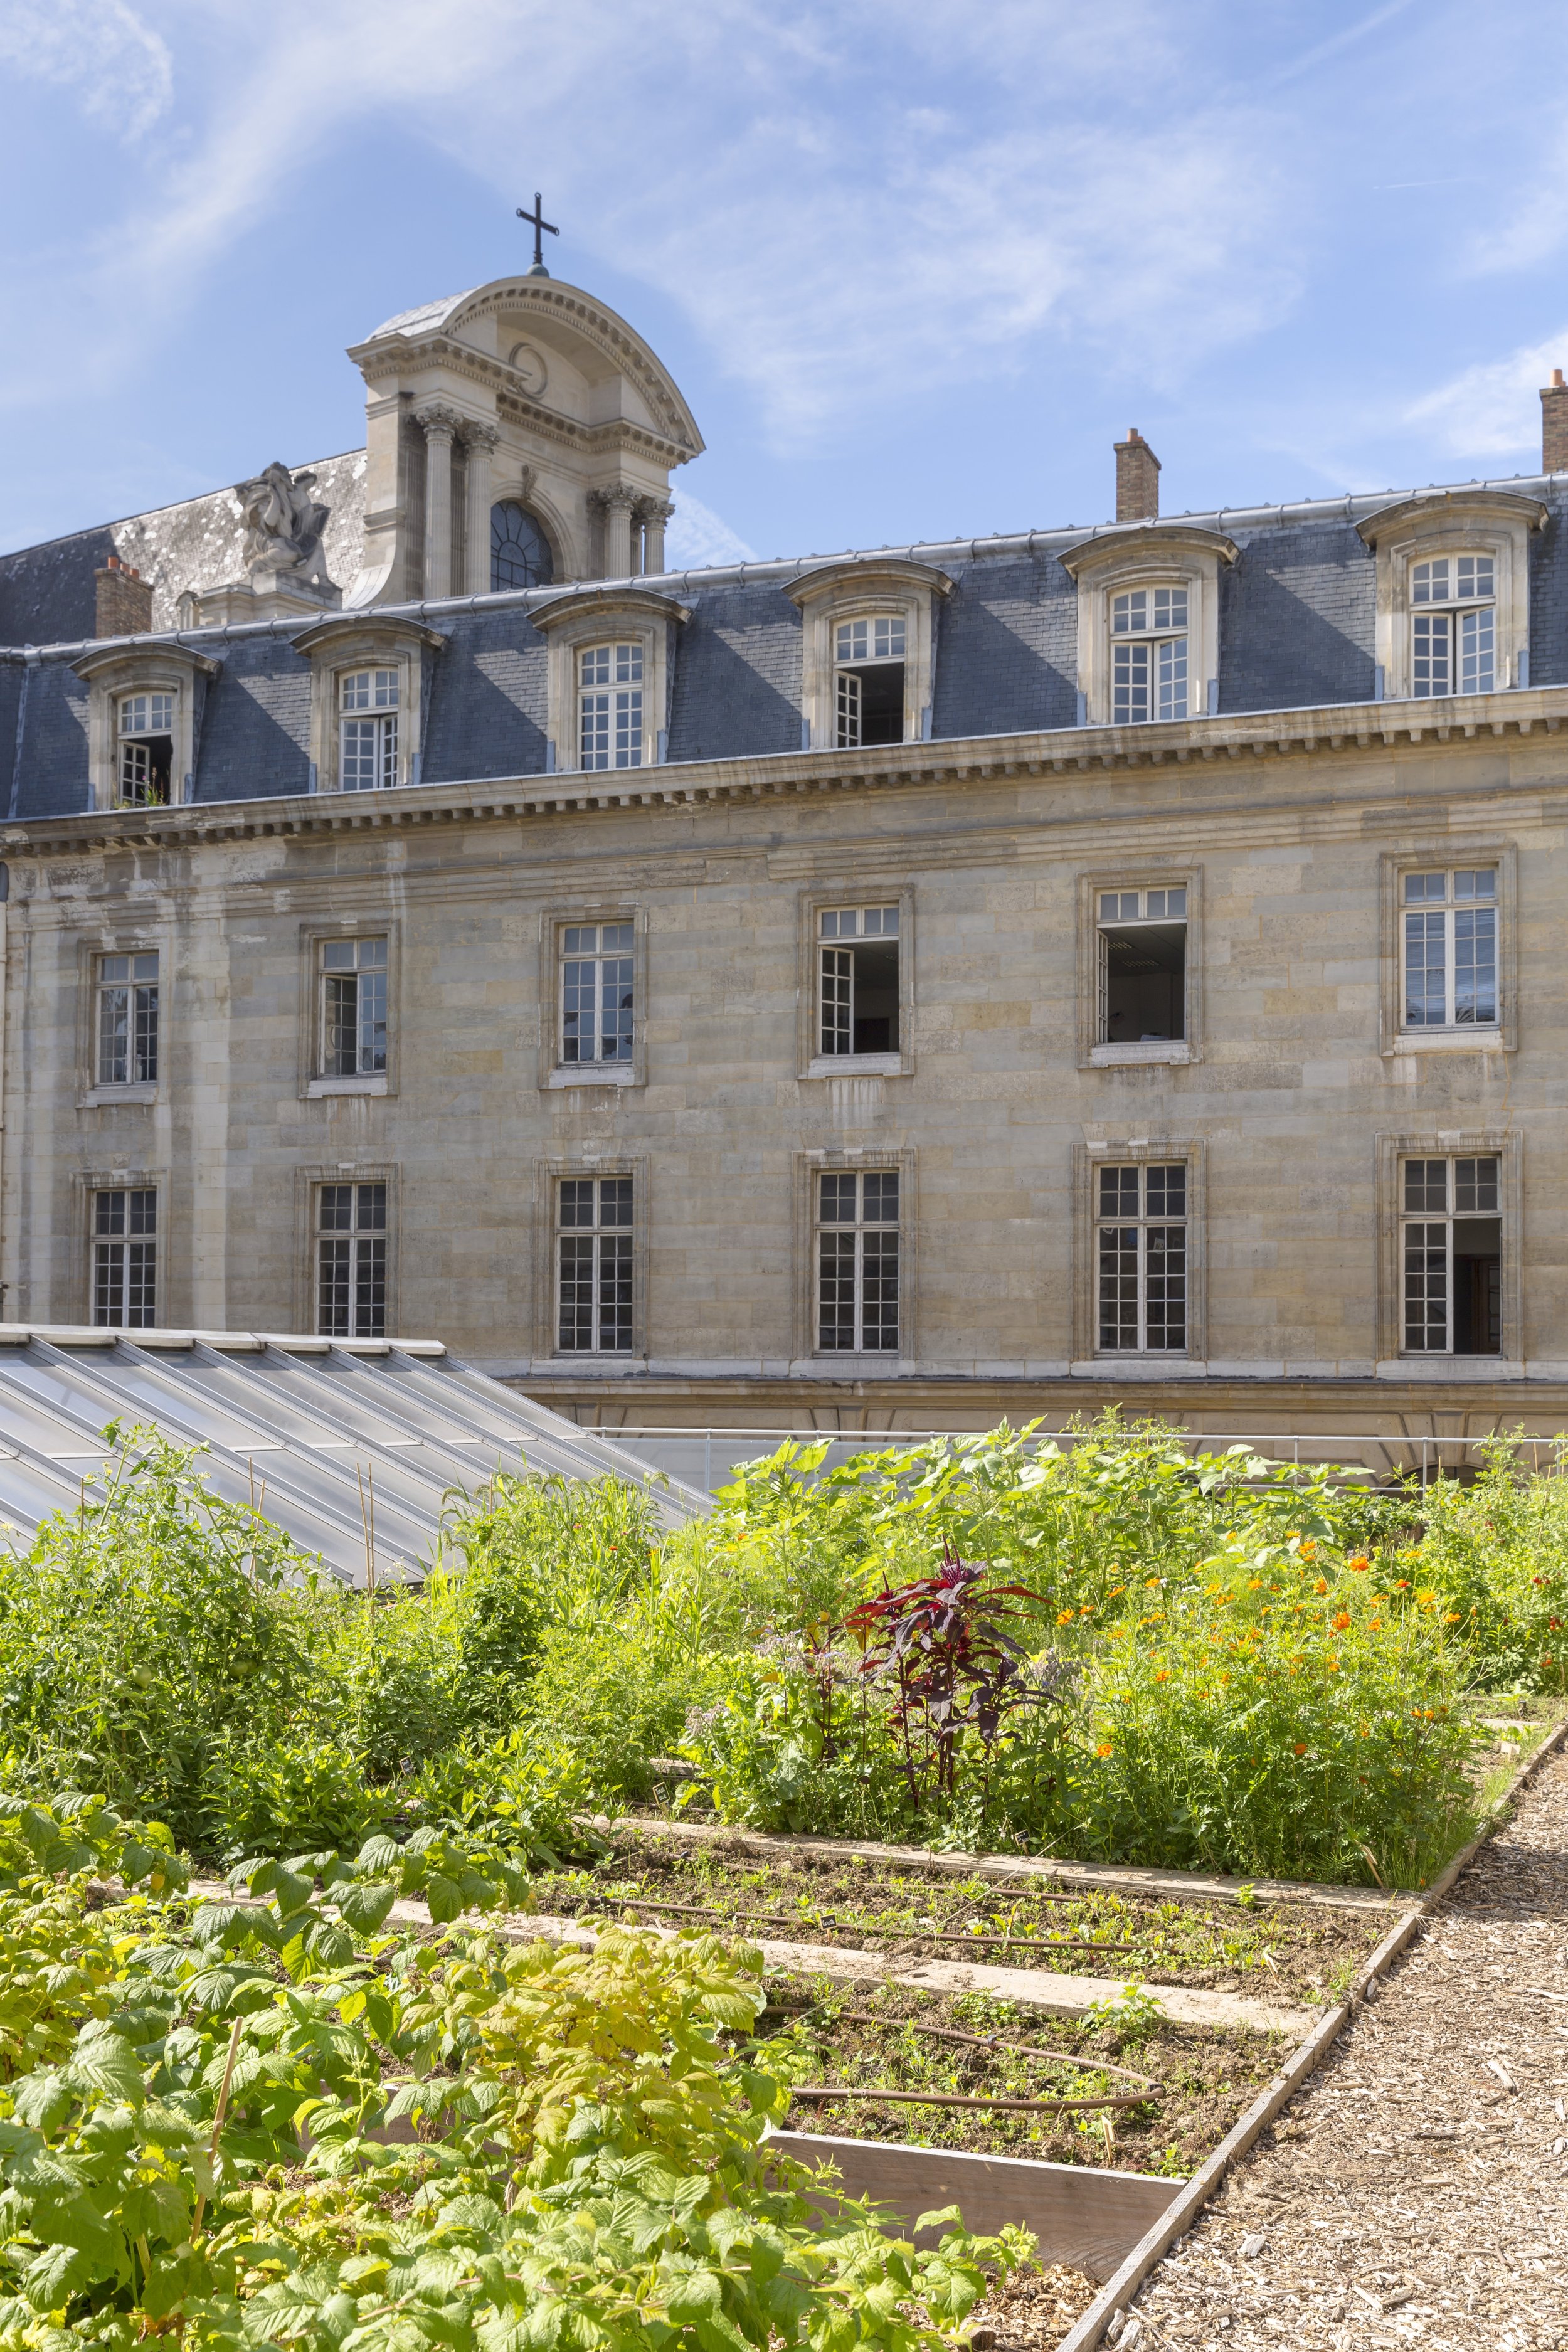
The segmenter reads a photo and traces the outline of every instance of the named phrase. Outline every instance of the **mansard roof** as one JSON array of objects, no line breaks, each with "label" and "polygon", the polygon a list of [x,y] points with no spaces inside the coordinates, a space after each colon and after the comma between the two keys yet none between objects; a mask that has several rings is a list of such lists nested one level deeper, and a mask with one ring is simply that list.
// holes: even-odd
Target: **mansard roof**
[{"label": "mansard roof", "polygon": [[[690,615],[672,635],[666,751],[669,765],[776,761],[779,772],[876,769],[941,759],[942,744],[1065,737],[1111,734],[1153,748],[1158,729],[1082,730],[1079,711],[1079,591],[1060,559],[1131,537],[1075,529],[700,570],[565,590],[563,596],[658,600]],[[299,617],[135,639],[0,650],[0,820],[33,824],[88,810],[88,687],[72,665],[176,643],[219,667],[205,680],[191,790],[197,804],[279,801],[311,792],[311,661]],[[1191,736],[1250,714],[1342,711],[1352,733],[1377,701],[1376,559],[1362,526],[1410,502],[1388,494],[1166,519],[1170,540],[1211,533],[1236,551],[1218,569],[1218,698],[1208,719],[1179,722]],[[559,587],[378,607],[379,623],[401,618],[427,634],[420,787],[515,785],[527,795],[595,781],[549,777],[549,618],[564,602]],[[879,569],[910,568],[933,590],[933,675],[929,743],[867,752],[802,751],[803,597],[826,577],[862,578]],[[1537,707],[1537,689],[1568,687],[1568,536],[1560,527],[1530,533],[1530,688],[1489,698],[1488,724]],[[1568,505],[1568,477],[1537,477],[1458,489],[1547,514],[1560,526]],[[1331,717],[1308,727],[1321,740],[1336,723]]]}]

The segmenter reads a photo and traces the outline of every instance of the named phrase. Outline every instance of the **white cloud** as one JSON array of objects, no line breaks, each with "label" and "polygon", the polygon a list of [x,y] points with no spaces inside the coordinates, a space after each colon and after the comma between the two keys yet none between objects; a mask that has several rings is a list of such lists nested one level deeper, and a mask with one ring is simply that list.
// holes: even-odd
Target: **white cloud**
[{"label": "white cloud", "polygon": [[757,561],[757,553],[711,509],[677,485],[674,493],[675,511],[667,532],[666,559],[668,567],[673,571]]},{"label": "white cloud", "polygon": [[77,89],[83,113],[132,139],[149,129],[167,110],[173,92],[173,63],[166,43],[121,0],[0,0],[0,60],[21,77]]},{"label": "white cloud", "polygon": [[[23,367],[100,365],[105,323],[156,301],[166,323],[175,287],[191,301],[240,235],[290,201],[325,143],[376,121],[430,141],[516,201],[520,113],[528,121],[527,173],[566,227],[558,268],[593,280],[594,251],[649,279],[694,319],[724,370],[749,385],[777,443],[807,448],[845,429],[867,430],[878,399],[957,387],[1038,361],[1044,333],[1131,361],[1150,384],[1173,381],[1209,352],[1279,317],[1293,293],[1268,115],[1209,89],[1153,0],[1003,0],[983,16],[959,0],[869,0],[851,13],[812,0],[784,17],[757,0],[722,0],[673,19],[664,0],[583,0],[564,13],[540,0],[472,0],[433,11],[426,0],[161,0],[188,80],[179,131],[76,281],[51,290],[63,332]],[[63,0],[68,12],[135,26],[120,0]],[[9,0],[16,23],[44,24],[46,0]]]},{"label": "white cloud", "polygon": [[1407,406],[1403,422],[1425,430],[1438,449],[1463,457],[1515,458],[1523,454],[1539,457],[1541,427],[1537,392],[1551,380],[1552,367],[1568,364],[1568,330],[1567,326],[1542,343],[1516,350],[1500,360],[1472,366]]}]

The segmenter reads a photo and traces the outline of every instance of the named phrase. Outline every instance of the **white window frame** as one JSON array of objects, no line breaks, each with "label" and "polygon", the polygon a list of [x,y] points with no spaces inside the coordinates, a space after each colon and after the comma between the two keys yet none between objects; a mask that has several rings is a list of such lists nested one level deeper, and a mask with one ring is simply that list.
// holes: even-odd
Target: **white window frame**
[{"label": "white window frame", "polygon": [[[1461,844],[1451,834],[1423,844],[1418,842],[1384,852],[1380,859],[1380,1053],[1384,1058],[1453,1053],[1508,1054],[1517,1049],[1519,1035],[1517,963],[1517,844],[1491,837]],[[1489,872],[1495,873],[1495,1021],[1406,1024],[1408,955],[1407,914],[1418,910],[1405,900],[1407,876]],[[1445,1013],[1453,1008],[1452,923],[1445,923]],[[1452,880],[1447,882],[1442,905],[1446,916],[1454,907]]]},{"label": "white window frame", "polygon": [[[860,673],[867,669],[899,669],[901,686],[908,661],[909,622],[905,612],[865,614],[834,622],[835,747],[842,749],[863,749],[863,683]],[[907,697],[900,693],[903,715],[899,740],[907,740]]]},{"label": "white window frame", "polygon": [[[1195,864],[1175,868],[1126,866],[1080,871],[1077,877],[1078,913],[1077,1059],[1079,1069],[1195,1063],[1203,1059],[1203,866]],[[1184,898],[1184,1034],[1181,1039],[1104,1041],[1106,974],[1101,905],[1108,893],[1138,894],[1147,908],[1150,893],[1179,891]]]},{"label": "white window frame", "polygon": [[338,777],[340,790],[358,792],[395,789],[404,778],[400,749],[402,687],[399,664],[381,663],[338,672],[336,679],[338,708]]},{"label": "white window frame", "polygon": [[[343,789],[344,730],[349,720],[366,720],[379,726],[384,738],[394,731],[383,722],[394,721],[396,744],[384,743],[384,765],[391,774],[360,790],[375,791],[417,785],[421,779],[427,658],[445,652],[447,641],[440,632],[404,617],[341,614],[301,629],[292,639],[296,651],[308,657],[311,667],[310,792],[333,793]],[[395,701],[361,709],[344,709],[345,682],[354,676],[384,672],[395,674]]]},{"label": "white window frame", "polygon": [[[1093,1171],[1094,1354],[1102,1359],[1154,1358],[1178,1361],[1190,1356],[1191,1270],[1189,1235],[1193,1173],[1184,1154],[1168,1159],[1132,1157],[1100,1160]],[[1107,1340],[1108,1283],[1131,1283],[1131,1341]],[[1167,1334],[1173,1326],[1168,1286],[1180,1284],[1180,1339],[1173,1344],[1166,1335],[1152,1339],[1151,1331]],[[1172,1266],[1168,1235],[1180,1234],[1179,1266]],[[1110,1318],[1121,1330],[1129,1327],[1119,1299]],[[1107,1256],[1108,1238],[1118,1236],[1115,1264]],[[1121,1236],[1131,1236],[1130,1251]]]},{"label": "white window frame", "polygon": [[1111,591],[1107,597],[1110,631],[1111,724],[1123,725],[1177,720],[1191,716],[1189,614],[1192,596],[1186,580],[1142,583]]},{"label": "white window frame", "polygon": [[647,765],[645,705],[647,647],[640,635],[579,646],[575,651],[577,768],[583,773],[618,772]]},{"label": "white window frame", "polygon": [[[1499,870],[1493,864],[1473,867],[1404,867],[1400,877],[1400,1025],[1406,1032],[1467,1034],[1498,1030],[1500,1013]],[[1440,1020],[1412,1017],[1412,955],[1417,926],[1437,943],[1442,972],[1443,1003]],[[1490,1010],[1483,1014],[1464,1012],[1459,985],[1460,958],[1467,946],[1471,950],[1470,970],[1476,970],[1477,930],[1489,930]],[[1417,884],[1427,886],[1418,899],[1414,894]]]},{"label": "white window frame", "polygon": [[[638,1353],[638,1173],[619,1169],[601,1171],[584,1168],[552,1175],[552,1261],[553,1354],[566,1360],[605,1359],[624,1362]],[[586,1324],[575,1320],[576,1299],[568,1300],[569,1267],[574,1288],[585,1267],[588,1288]],[[584,1345],[567,1339],[568,1328],[588,1332]],[[610,1309],[610,1343],[605,1345],[605,1309]],[[605,1186],[617,1188],[612,1199],[606,1200]]]},{"label": "white window frame", "polygon": [[[900,904],[896,899],[873,905],[819,908],[816,912],[817,947],[816,978],[816,1058],[837,1069],[849,1065],[900,1064],[902,1035],[903,954]],[[858,1054],[853,1043],[855,1013],[855,948],[873,943],[897,948],[899,969],[898,993],[900,1045]],[[829,1043],[829,1036],[847,1035],[848,1044]]]},{"label": "white window frame", "polygon": [[[1497,1361],[1503,1353],[1503,1303],[1506,1293],[1507,1230],[1503,1197],[1505,1174],[1500,1152],[1459,1153],[1435,1148],[1427,1152],[1405,1152],[1398,1162],[1401,1354],[1426,1360],[1447,1358],[1463,1362]],[[1459,1220],[1494,1217],[1500,1223],[1499,1294],[1499,1347],[1494,1350],[1473,1350],[1456,1358],[1454,1333],[1453,1225]],[[1433,1346],[1413,1338],[1412,1308],[1423,1297],[1413,1285],[1429,1285],[1435,1278],[1441,1284],[1442,1344]],[[1412,1202],[1414,1171],[1421,1166],[1429,1192],[1431,1169],[1443,1169],[1440,1202]],[[1435,1328],[1429,1313],[1415,1318],[1424,1331]],[[1430,1263],[1434,1249],[1440,1255],[1440,1265]],[[1431,1306],[1433,1292],[1425,1291],[1425,1305]]]},{"label": "white window frame", "polygon": [[[906,1256],[903,1235],[906,1213],[903,1175],[900,1166],[839,1164],[813,1170],[813,1353],[829,1360],[857,1356],[893,1362],[905,1352]],[[845,1327],[826,1296],[827,1284],[845,1280],[847,1268],[850,1293],[849,1339],[841,1341],[825,1337],[831,1313],[835,1329]],[[889,1280],[889,1238],[892,1295],[890,1326],[879,1287]],[[827,1213],[844,1207],[847,1200],[853,1205],[850,1216]],[[868,1341],[868,1328],[878,1335]]]},{"label": "white window frame", "polygon": [[1425,556],[1409,565],[1412,696],[1418,699],[1440,699],[1496,689],[1496,560],[1491,551],[1469,551]]},{"label": "white window frame", "polygon": [[127,1182],[123,1184],[94,1184],[89,1194],[89,1319],[97,1328],[132,1329],[158,1328],[159,1244],[158,1189],[156,1184]]},{"label": "white window frame", "polygon": [[1471,609],[1489,605],[1494,620],[1493,692],[1528,686],[1530,641],[1529,540],[1546,522],[1549,511],[1542,501],[1517,493],[1479,489],[1426,493],[1378,510],[1357,523],[1358,533],[1375,554],[1374,699],[1447,701],[1457,698],[1458,679],[1450,679],[1450,691],[1437,698],[1416,690],[1415,620],[1419,611],[1453,614],[1465,608],[1457,600],[1416,605],[1416,575],[1420,566],[1448,558],[1450,584],[1458,586],[1454,566],[1464,558],[1489,557],[1493,567],[1492,594],[1477,600]]},{"label": "white window frame", "polygon": [[[314,943],[315,980],[315,1041],[313,1076],[331,1087],[379,1078],[384,1084],[389,1065],[391,1040],[391,940],[385,932],[368,932],[342,937],[317,934]],[[342,1061],[342,1003],[347,982],[354,983],[353,1067],[334,1066],[333,1038],[338,1037],[336,1057]]]},{"label": "white window frame", "polygon": [[[1078,682],[1079,723],[1095,726],[1181,724],[1217,710],[1219,669],[1218,604],[1220,570],[1237,562],[1238,547],[1225,535],[1180,522],[1114,526],[1065,550],[1059,559],[1078,588]],[[1163,723],[1156,709],[1149,718],[1116,718],[1116,642],[1156,645],[1184,635],[1186,646],[1185,708],[1172,708]],[[1142,592],[1149,599],[1150,626],[1142,632],[1115,630],[1116,600]],[[1185,590],[1185,630],[1154,628],[1153,609],[1160,594]]]},{"label": "white window frame", "polygon": [[[1376,1305],[1376,1375],[1385,1380],[1474,1378],[1484,1361],[1488,1378],[1520,1378],[1525,1367],[1523,1138],[1517,1128],[1380,1133],[1374,1139],[1378,1288]],[[1408,1223],[1442,1222],[1432,1214],[1405,1210],[1405,1167],[1411,1160],[1495,1159],[1498,1163],[1498,1214],[1500,1221],[1500,1354],[1479,1358],[1435,1349],[1412,1349],[1405,1345],[1405,1230]],[[1550,1351],[1557,1347],[1548,1303],[1543,1335]]]},{"label": "white window frame", "polygon": [[[1095,950],[1092,1060],[1099,1066],[1146,1061],[1184,1062],[1188,1059],[1186,1030],[1189,1008],[1187,964],[1191,950],[1188,885],[1180,881],[1146,885],[1112,884],[1097,889],[1093,899]],[[1184,930],[1182,1014],[1184,1034],[1179,1038],[1111,1041],[1105,1034],[1109,1023],[1109,952],[1106,931],[1158,924],[1166,928],[1179,921]],[[1114,897],[1121,908],[1132,899],[1135,912],[1107,913],[1107,901]],[[1173,899],[1180,901],[1177,911],[1167,911]]]},{"label": "white window frame", "polygon": [[[817,887],[802,893],[798,914],[797,1013],[797,1076],[805,1081],[851,1077],[904,1078],[913,1075],[915,1016],[915,892],[902,877],[879,877],[871,871],[857,875],[852,887],[837,890]],[[898,1047],[895,1051],[857,1054],[823,1051],[823,950],[836,943],[823,935],[823,917],[854,914],[862,919],[868,909],[893,908],[897,929],[884,933],[843,934],[845,944],[865,943],[878,937],[898,940]]]},{"label": "white window frame", "polygon": [[[311,1197],[313,1329],[323,1337],[349,1339],[385,1339],[391,1331],[393,1188],[384,1176],[346,1171],[314,1182]],[[333,1255],[330,1286],[334,1294],[339,1286],[338,1265],[346,1265],[347,1297],[341,1307],[335,1297],[329,1298],[329,1251]],[[348,1221],[344,1224],[334,1222],[343,1212],[345,1193]],[[328,1224],[329,1208],[335,1220]]]},{"label": "white window frame", "polygon": [[110,950],[94,956],[93,1052],[93,1090],[153,1089],[158,1081],[160,1009],[159,953],[155,950]]},{"label": "white window frame", "polygon": [[[172,688],[140,690],[115,698],[117,804],[123,806],[172,806],[179,798],[177,713],[179,705],[178,692]],[[149,744],[161,739],[169,744],[169,769],[164,794],[153,797]],[[132,773],[140,751],[145,772],[140,777]]]},{"label": "white window frame", "polygon": [[[553,989],[557,1066],[565,1072],[630,1077],[635,1068],[638,1024],[637,926],[631,917],[555,924],[557,950]],[[590,1033],[585,1036],[571,1024],[589,1013]]]}]

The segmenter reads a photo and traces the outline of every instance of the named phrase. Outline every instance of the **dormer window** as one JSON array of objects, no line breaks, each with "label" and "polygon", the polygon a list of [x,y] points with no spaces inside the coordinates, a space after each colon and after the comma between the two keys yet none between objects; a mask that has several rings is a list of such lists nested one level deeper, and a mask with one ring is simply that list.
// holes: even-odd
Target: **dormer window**
[{"label": "dormer window", "polygon": [[118,785],[121,803],[130,805],[166,805],[171,802],[174,751],[174,696],[170,693],[151,692],[122,697],[118,704]]},{"label": "dormer window", "polygon": [[1111,719],[1117,724],[1186,718],[1189,710],[1188,589],[1183,584],[1137,588],[1111,596]]},{"label": "dormer window", "polygon": [[896,743],[905,740],[905,672],[907,625],[902,614],[879,614],[837,623],[835,631],[836,743],[841,747]]},{"label": "dormer window", "polygon": [[340,681],[341,742],[340,747],[340,781],[342,791],[362,791],[391,788],[398,782],[399,728],[399,675],[397,669],[375,667],[343,674]]},{"label": "dormer window", "polygon": [[640,640],[585,646],[578,655],[580,767],[585,771],[622,770],[644,765],[644,694],[645,648]]},{"label": "dormer window", "polygon": [[1441,556],[1415,563],[1411,569],[1412,693],[1417,698],[1492,691],[1496,676],[1495,561],[1489,552]]}]

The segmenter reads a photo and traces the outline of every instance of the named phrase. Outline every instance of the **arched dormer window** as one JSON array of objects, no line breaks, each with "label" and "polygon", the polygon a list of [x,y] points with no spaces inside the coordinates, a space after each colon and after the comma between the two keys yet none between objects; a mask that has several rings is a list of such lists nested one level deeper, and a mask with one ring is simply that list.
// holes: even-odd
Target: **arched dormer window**
[{"label": "arched dormer window", "polygon": [[1376,655],[1378,699],[1426,699],[1491,692],[1529,684],[1529,538],[1548,518],[1542,502],[1518,493],[1479,489],[1426,493],[1364,517],[1356,528],[1376,560]]},{"label": "arched dormer window", "polygon": [[1182,719],[1189,716],[1188,589],[1184,583],[1133,588],[1110,596],[1112,723],[1125,724],[1149,720]]},{"label": "arched dormer window", "polygon": [[1219,572],[1237,561],[1237,546],[1226,536],[1182,522],[1113,527],[1094,534],[1061,553],[1060,562],[1078,584],[1078,656],[1080,723],[1100,726],[1186,721],[1217,709]]},{"label": "arched dormer window", "polygon": [[952,580],[935,567],[910,559],[868,557],[836,562],[804,573],[784,590],[802,613],[802,744],[807,749],[869,747],[925,740],[931,733],[934,662],[933,605],[952,592]]},{"label": "arched dormer window", "polygon": [[490,589],[491,593],[551,584],[554,574],[551,548],[538,521],[517,500],[498,501],[491,509],[491,536]]}]

